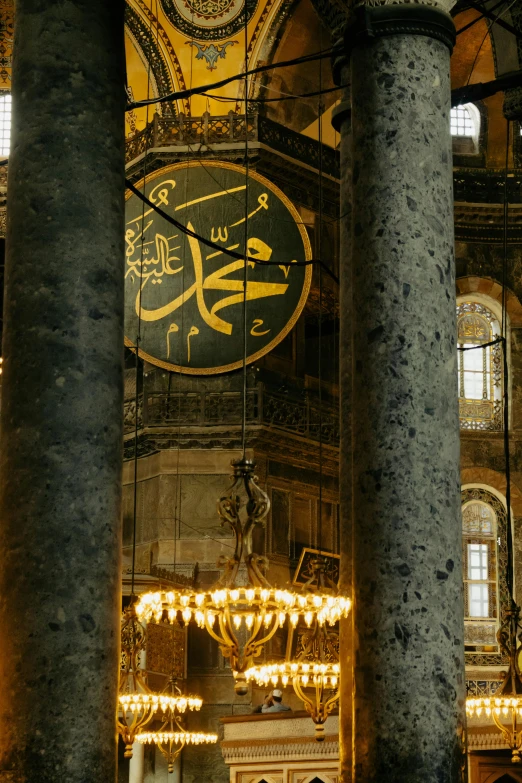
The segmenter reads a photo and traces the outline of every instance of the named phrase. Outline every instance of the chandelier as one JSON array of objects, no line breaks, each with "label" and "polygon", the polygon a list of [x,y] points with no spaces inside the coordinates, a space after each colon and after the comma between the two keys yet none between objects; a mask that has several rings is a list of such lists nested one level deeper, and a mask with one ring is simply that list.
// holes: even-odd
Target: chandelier
[{"label": "chandelier", "polygon": [[520,665],[520,650],[517,643],[522,640],[521,635],[522,627],[520,623],[520,608],[513,602],[511,608],[506,612],[504,621],[497,634],[497,639],[501,648],[508,656],[509,664],[505,678],[497,692],[492,697],[468,697],[466,701],[466,710],[468,717],[478,717],[485,716],[493,721],[496,726],[502,733],[511,750],[513,763],[521,763],[522,733],[522,675]]},{"label": "chandelier", "polygon": [[[329,628],[315,620],[311,628],[303,630],[299,637],[299,651],[293,660],[277,663],[253,666],[246,670],[245,675],[247,681],[254,681],[261,686],[276,685],[280,683],[285,688],[291,680],[294,691],[303,704],[315,724],[315,737],[317,741],[324,741],[324,723],[339,699],[340,664],[339,659],[339,637],[337,629]],[[309,583],[324,584],[325,572],[325,558],[318,557],[311,562],[311,578]]]},{"label": "chandelier", "polygon": [[[169,773],[173,772],[176,759],[187,744],[199,745],[204,744],[215,744],[218,739],[217,734],[211,733],[186,731],[181,725],[179,717],[172,710],[168,718],[158,731],[149,731],[141,732],[136,735],[135,740],[143,744],[155,744],[166,759]],[[170,696],[177,698],[182,698],[181,692],[177,686],[174,678],[170,678],[167,686]]]},{"label": "chandelier", "polygon": [[160,717],[164,720],[188,710],[200,710],[203,701],[196,697],[187,697],[179,693],[154,693],[148,686],[145,672],[140,666],[140,656],[145,649],[146,632],[144,627],[137,617],[135,611],[135,604],[131,603],[125,610],[122,618],[121,635],[122,659],[118,703],[118,717],[117,721],[118,731],[125,744],[125,758],[132,758],[132,746],[138,735],[153,718]]},{"label": "chandelier", "polygon": [[[288,619],[294,629],[302,617],[306,626],[334,624],[342,617],[347,617],[351,607],[350,599],[339,595],[336,589],[326,588],[319,590],[307,582],[299,591],[272,587],[265,576],[268,560],[252,551],[252,534],[255,526],[264,524],[270,505],[268,497],[257,485],[253,462],[244,458],[231,463],[234,471],[232,486],[218,502],[218,512],[222,524],[230,527],[235,537],[235,551],[229,559],[221,556],[217,565],[224,568],[223,574],[214,587],[204,591],[185,589],[143,594],[135,610],[141,620],[167,620],[173,623],[180,616],[186,624],[193,620],[216,640],[224,657],[228,658],[235,677],[235,690],[238,695],[245,695],[248,689],[245,673],[262,651],[264,645]],[[238,584],[239,571],[243,563],[246,569],[246,583]],[[241,501],[240,492],[246,497],[246,503]]]}]

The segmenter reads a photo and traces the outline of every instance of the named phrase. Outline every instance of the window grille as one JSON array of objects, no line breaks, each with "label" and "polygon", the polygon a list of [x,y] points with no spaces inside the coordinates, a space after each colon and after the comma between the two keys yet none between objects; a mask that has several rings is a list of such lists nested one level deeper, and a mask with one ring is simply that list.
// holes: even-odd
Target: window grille
[{"label": "window grille", "polygon": [[474,648],[478,645],[495,646],[496,642],[498,607],[497,565],[498,531],[497,518],[494,510],[490,504],[477,497],[464,504],[462,508],[463,560],[465,621],[466,629],[466,645]]},{"label": "window grille", "polygon": [[4,156],[8,156],[10,151],[11,127],[11,116],[12,100],[10,94],[0,94],[0,155]]},{"label": "window grille", "polygon": [[457,307],[458,347],[458,380],[460,425],[462,429],[479,430],[502,430],[502,347],[500,343],[488,345],[500,336],[500,324],[492,312],[482,304],[468,301],[460,303]]},{"label": "window grille", "polygon": [[475,125],[472,117],[468,109],[464,106],[459,106],[451,109],[450,112],[450,128],[452,136],[469,137],[473,137],[475,134]]},{"label": "window grille", "polygon": [[506,655],[499,646],[497,636],[500,620],[510,608],[510,598],[505,577],[507,564],[507,513],[504,503],[484,487],[467,487],[461,491],[462,507],[462,536],[465,626],[464,635],[466,664],[471,666],[502,665],[506,663]]}]

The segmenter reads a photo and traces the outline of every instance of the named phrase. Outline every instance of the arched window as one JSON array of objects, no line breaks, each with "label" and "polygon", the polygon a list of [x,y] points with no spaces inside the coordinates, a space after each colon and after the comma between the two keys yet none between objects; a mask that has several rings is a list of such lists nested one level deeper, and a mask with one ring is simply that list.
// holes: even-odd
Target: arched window
[{"label": "arched window", "polygon": [[467,106],[458,106],[450,109],[450,128],[452,136],[471,137],[478,135],[478,129],[476,129],[475,122],[471,112]]},{"label": "arched window", "polygon": [[8,93],[0,94],[0,156],[8,156],[10,152],[11,128],[11,95]]},{"label": "arched window", "polygon": [[479,302],[463,301],[457,305],[458,353],[458,383],[460,424],[462,429],[481,430],[502,430],[502,348],[500,342],[493,345],[488,345],[500,336],[500,325],[498,319],[490,309]]},{"label": "arched window", "polygon": [[462,511],[464,576],[465,586],[465,617],[472,619],[486,620],[497,617],[497,607],[496,596],[497,592],[496,545],[496,516],[491,506],[483,501],[471,501],[464,505]]},{"label": "arched window", "polygon": [[507,515],[504,503],[494,494],[483,487],[468,487],[462,490],[462,531],[465,629],[465,646],[467,663],[502,663],[502,656],[496,637],[500,618],[508,607],[509,602],[505,580],[505,570],[507,559],[506,537],[507,527]]}]

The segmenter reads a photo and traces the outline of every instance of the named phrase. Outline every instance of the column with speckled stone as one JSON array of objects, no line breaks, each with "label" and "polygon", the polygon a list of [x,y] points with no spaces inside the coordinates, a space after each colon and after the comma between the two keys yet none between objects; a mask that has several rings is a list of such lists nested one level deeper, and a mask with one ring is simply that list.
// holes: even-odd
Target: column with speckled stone
[{"label": "column with speckled stone", "polygon": [[[347,56],[341,55],[334,62],[334,79],[343,89],[341,101],[333,111],[332,122],[335,130],[340,133],[341,192],[340,205],[340,275],[339,298],[341,316],[340,323],[340,354],[339,358],[340,376],[340,452],[339,501],[340,563],[339,588],[346,595],[352,596],[352,567],[353,563],[352,546],[353,531],[352,518],[352,317],[353,312],[351,262],[351,181],[352,175],[351,158],[352,152],[351,123],[350,64]],[[352,706],[353,694],[352,615],[340,621],[340,662],[341,666],[339,712],[339,765],[340,783],[352,783]]]},{"label": "column with speckled stone", "polygon": [[351,58],[353,161],[352,187],[353,339],[353,440],[354,736],[354,783],[458,783],[465,773],[463,747],[465,680],[464,670],[456,330],[449,60],[456,30],[442,0],[437,6],[369,3],[356,9],[345,39]]},{"label": "column with speckled stone", "polygon": [[9,192],[3,345],[0,486],[0,783],[112,783],[116,777],[116,712],[119,662],[121,469],[122,463],[124,164],[124,0],[17,0],[13,70],[13,125],[8,186]]}]

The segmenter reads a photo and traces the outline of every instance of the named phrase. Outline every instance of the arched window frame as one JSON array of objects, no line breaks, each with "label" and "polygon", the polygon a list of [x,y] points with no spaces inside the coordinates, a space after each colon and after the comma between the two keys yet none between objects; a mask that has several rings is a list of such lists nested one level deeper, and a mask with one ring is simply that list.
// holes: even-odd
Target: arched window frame
[{"label": "arched window frame", "polygon": [[[498,645],[496,634],[503,616],[509,608],[509,595],[505,578],[507,562],[507,512],[504,498],[493,488],[480,485],[465,485],[461,492],[461,506],[463,510],[473,502],[488,506],[493,511],[495,522],[495,535],[487,541],[494,547],[495,571],[494,579],[496,584],[494,612],[487,618],[478,618],[470,617],[465,608],[464,635],[466,664],[479,666],[486,665],[500,665],[507,662],[507,658]],[[465,548],[470,541],[481,542],[484,537],[466,534],[461,526],[463,550],[463,580],[466,588],[466,575],[465,570],[467,561]]]},{"label": "arched window frame", "polygon": [[4,158],[9,156],[11,143],[11,128],[12,114],[11,109],[12,105],[11,100],[11,93],[0,89],[0,158]]},{"label": "arched window frame", "polygon": [[[460,427],[464,430],[498,431],[503,429],[503,363],[502,346],[500,342],[482,349],[460,350],[475,345],[487,344],[500,337],[501,327],[501,313],[497,303],[489,298],[478,294],[473,296],[468,295],[457,298],[458,385]],[[473,393],[473,376],[481,376],[481,391]],[[509,347],[509,322],[506,323],[507,344]],[[480,324],[483,329],[483,335],[479,334]],[[471,322],[466,327],[466,321]]]},{"label": "arched window frame", "polygon": [[[451,109],[450,114],[450,131],[452,138],[453,148],[454,154],[477,154],[480,150],[480,144],[482,125],[482,119],[480,110],[472,102],[464,105],[460,105]],[[456,132],[458,126],[462,126],[462,112],[470,120],[464,124],[469,128],[468,132],[460,133]]]}]

